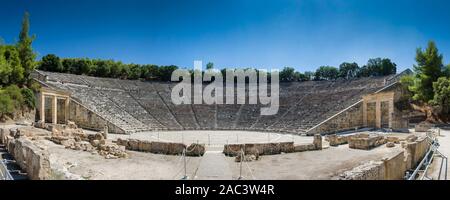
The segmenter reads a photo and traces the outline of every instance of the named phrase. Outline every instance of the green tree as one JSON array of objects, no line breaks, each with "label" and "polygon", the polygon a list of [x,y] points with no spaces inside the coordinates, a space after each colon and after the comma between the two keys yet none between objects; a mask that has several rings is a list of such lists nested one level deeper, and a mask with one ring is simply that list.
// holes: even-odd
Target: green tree
[{"label": "green tree", "polygon": [[358,75],[360,77],[361,77],[384,76],[397,73],[396,72],[396,64],[391,61],[390,59],[386,58],[374,58],[368,60],[367,64],[360,69]]},{"label": "green tree", "polygon": [[90,74],[92,69],[94,68],[92,63],[91,60],[87,59],[76,59],[75,62],[75,66],[74,64],[75,72],[73,73],[80,75],[88,75]]},{"label": "green tree", "polygon": [[28,78],[30,73],[35,69],[36,65],[35,60],[36,56],[32,48],[32,43],[35,37],[30,37],[29,34],[30,23],[29,22],[29,13],[25,12],[22,23],[22,27],[19,36],[19,40],[17,46],[21,63],[24,69],[24,77]]},{"label": "green tree", "polygon": [[294,80],[297,81],[308,81],[309,79],[306,75],[300,72],[296,71],[294,74]]},{"label": "green tree", "polygon": [[279,73],[280,81],[283,82],[289,82],[293,81],[295,77],[294,78],[295,73],[295,69],[290,67],[284,67],[282,71]]},{"label": "green tree", "polygon": [[123,64],[120,62],[112,62],[110,69],[110,77],[115,78],[117,78],[121,76],[122,68],[123,68]]},{"label": "green tree", "polygon": [[174,65],[170,65],[168,66],[160,66],[158,71],[158,76],[161,81],[171,81],[171,76],[174,71],[179,68],[178,67]]},{"label": "green tree", "polygon": [[76,70],[76,63],[75,59],[71,59],[65,58],[67,59],[62,59],[63,71],[65,73],[72,73],[74,74]]},{"label": "green tree", "polygon": [[156,78],[158,74],[158,70],[159,70],[157,65],[144,65],[143,68],[143,75],[142,79],[143,78],[146,80],[152,80],[156,79]]},{"label": "green tree", "polygon": [[318,69],[316,70],[315,75],[315,80],[335,80],[338,76],[339,72],[337,68],[336,67],[328,66],[322,66]]},{"label": "green tree", "polygon": [[32,90],[28,88],[22,88],[21,90],[21,94],[22,94],[25,106],[27,106],[29,108],[34,109],[36,105],[36,101],[35,96]]},{"label": "green tree", "polygon": [[130,64],[128,65],[130,70],[129,69],[128,79],[132,79],[135,80],[140,78],[142,74],[141,66],[137,64]]},{"label": "green tree", "polygon": [[65,68],[60,58],[57,56],[53,54],[49,54],[45,56],[44,56],[39,64],[38,69],[46,71],[57,72],[64,72],[65,70]]},{"label": "green tree", "polygon": [[442,75],[443,61],[442,63],[443,58],[442,54],[440,54],[434,42],[430,41],[427,48],[423,52],[421,48],[417,48],[416,55],[416,59],[417,65],[414,65],[414,69],[416,76],[417,81],[414,81],[414,85],[411,86],[410,89],[414,94],[413,99],[425,102],[432,100],[434,95],[433,88],[433,82],[436,82],[438,78]]},{"label": "green tree", "polygon": [[304,76],[305,74],[306,80],[310,81],[308,80],[313,80],[314,78],[314,74],[316,73],[309,71],[305,71]]},{"label": "green tree", "polygon": [[354,63],[343,62],[339,67],[339,77],[343,78],[348,79],[356,77],[359,72],[360,67],[359,67],[357,63],[353,62]]},{"label": "green tree", "polygon": [[442,77],[440,77],[437,81],[433,83],[433,87],[434,95],[432,102],[434,104],[439,106],[442,110],[442,114],[450,114],[450,78]]},{"label": "green tree", "polygon": [[444,68],[443,72],[446,77],[450,78],[450,64],[448,65]]},{"label": "green tree", "polygon": [[214,67],[214,63],[210,62],[208,62],[206,66],[206,68],[207,70],[215,68]]},{"label": "green tree", "polygon": [[6,49],[5,46],[0,46],[0,85],[5,85],[9,83],[10,78],[12,70],[13,70],[11,64],[5,57],[5,53]]},{"label": "green tree", "polygon": [[14,105],[12,100],[9,95],[5,94],[3,94],[0,90],[0,120],[2,120],[4,119],[6,115],[11,114],[14,112]]},{"label": "green tree", "polygon": [[113,61],[109,60],[95,60],[94,62],[96,67],[94,70],[94,76],[99,77],[111,77],[111,66],[113,65]]},{"label": "green tree", "polygon": [[24,103],[24,99],[22,95],[21,90],[17,85],[10,85],[4,89],[5,94],[6,94],[13,100],[14,106],[17,109],[22,108],[22,106]]},{"label": "green tree", "polygon": [[16,84],[22,84],[24,80],[24,70],[22,67],[17,49],[13,46],[0,46],[0,76],[1,80],[0,80],[3,85]]}]

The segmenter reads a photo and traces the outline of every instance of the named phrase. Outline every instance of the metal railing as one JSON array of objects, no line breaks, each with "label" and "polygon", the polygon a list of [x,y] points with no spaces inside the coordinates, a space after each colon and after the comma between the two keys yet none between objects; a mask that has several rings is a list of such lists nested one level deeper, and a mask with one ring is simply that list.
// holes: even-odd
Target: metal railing
[{"label": "metal railing", "polygon": [[14,180],[6,165],[7,160],[0,160],[0,180]]},{"label": "metal railing", "polygon": [[[436,137],[436,131],[436,130],[431,130],[433,131],[427,133],[427,137],[429,142],[430,147],[424,157],[416,168],[413,172],[412,174],[407,174],[406,176],[407,180],[428,180],[433,179],[426,175],[427,174],[432,162],[434,161],[435,157],[441,157],[441,161],[437,178],[437,180],[441,180],[442,173],[444,175],[442,179],[445,180],[447,179],[447,175],[448,161],[447,157],[441,153],[438,149],[440,145]],[[419,172],[420,173],[422,174],[418,177]],[[437,132],[440,132],[439,128]]]}]

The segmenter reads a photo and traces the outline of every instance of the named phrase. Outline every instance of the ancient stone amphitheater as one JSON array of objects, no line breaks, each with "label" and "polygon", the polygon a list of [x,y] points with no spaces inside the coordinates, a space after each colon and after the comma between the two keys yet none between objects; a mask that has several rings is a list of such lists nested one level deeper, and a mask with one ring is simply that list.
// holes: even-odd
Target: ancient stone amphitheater
[{"label": "ancient stone amphitheater", "polygon": [[[379,91],[392,83],[393,76],[385,77],[375,77],[350,80],[296,82],[280,84],[280,106],[277,115],[267,116],[260,115],[260,107],[267,105],[236,104],[232,105],[174,105],[171,100],[171,88],[177,83],[149,82],[134,80],[125,80],[58,73],[54,73],[42,71],[36,71],[41,84],[51,89],[69,92],[70,98],[109,123],[115,126],[118,132],[129,133],[145,131],[168,130],[237,130],[260,131],[282,132],[299,134],[304,133],[323,121],[360,101],[362,96]],[[70,113],[75,112],[71,104]]]}]

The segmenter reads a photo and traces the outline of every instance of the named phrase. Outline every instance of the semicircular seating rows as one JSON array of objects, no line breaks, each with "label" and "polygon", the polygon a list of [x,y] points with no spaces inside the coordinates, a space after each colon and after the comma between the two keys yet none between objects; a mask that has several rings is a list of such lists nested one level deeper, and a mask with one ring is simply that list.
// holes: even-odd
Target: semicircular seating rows
[{"label": "semicircular seating rows", "polygon": [[260,107],[267,107],[267,105],[236,104],[210,105],[203,104],[197,105],[174,105],[171,100],[171,89],[178,83],[151,82],[136,80],[126,80],[107,78],[101,78],[79,75],[38,71],[47,77],[46,84],[53,88],[67,91],[85,106],[115,125],[127,132],[166,130],[242,130],[265,131],[296,133],[302,133],[351,105],[359,101],[363,95],[375,92],[385,86],[386,77],[372,77],[349,80],[323,81],[315,81],[280,83],[279,111],[276,115],[268,116],[260,116]]}]

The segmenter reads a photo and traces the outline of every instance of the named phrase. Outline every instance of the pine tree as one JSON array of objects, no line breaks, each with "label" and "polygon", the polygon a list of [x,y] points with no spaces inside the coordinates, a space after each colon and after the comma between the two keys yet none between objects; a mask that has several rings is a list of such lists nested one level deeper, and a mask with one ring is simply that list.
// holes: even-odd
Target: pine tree
[{"label": "pine tree", "polygon": [[28,78],[31,72],[35,69],[36,65],[35,60],[36,56],[31,46],[35,36],[31,37],[29,35],[29,30],[30,26],[29,21],[29,13],[25,12],[22,23],[22,27],[21,31],[19,35],[19,41],[17,45],[17,48],[19,52],[19,55],[22,66],[24,69],[24,77]]},{"label": "pine tree", "polygon": [[417,49],[416,54],[416,58],[417,65],[414,65],[414,70],[416,74],[416,80],[413,86],[410,87],[410,89],[414,94],[413,98],[420,101],[427,102],[426,103],[433,99],[434,94],[433,89],[433,82],[436,82],[441,75],[442,77],[443,63],[443,56],[439,52],[434,42],[430,41],[427,48],[423,52],[421,48]]}]

